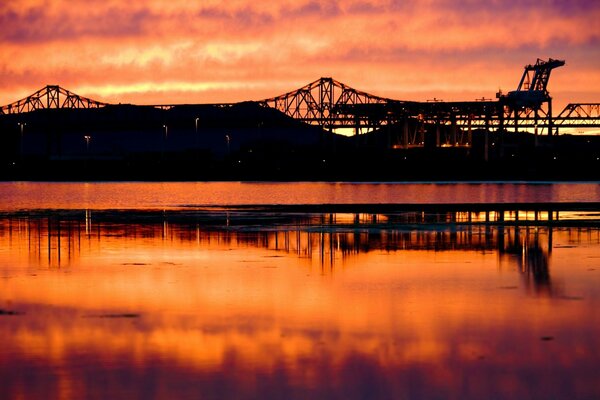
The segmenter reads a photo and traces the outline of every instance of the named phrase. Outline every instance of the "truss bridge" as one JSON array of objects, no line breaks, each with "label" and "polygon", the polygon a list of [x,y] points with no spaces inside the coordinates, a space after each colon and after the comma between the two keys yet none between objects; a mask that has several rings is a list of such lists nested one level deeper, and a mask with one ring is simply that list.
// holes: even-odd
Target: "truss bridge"
[{"label": "truss bridge", "polygon": [[25,113],[42,109],[69,109],[92,108],[104,107],[107,103],[101,102],[84,97],[71,92],[57,85],[48,85],[25,98],[4,106],[0,108],[0,115],[5,114],[14,114]]},{"label": "truss bridge", "polygon": [[[526,65],[517,89],[506,94],[498,93],[495,100],[483,98],[475,101],[447,102],[436,100],[423,102],[398,100],[375,95],[355,89],[330,77],[321,78],[293,91],[256,102],[265,107],[270,107],[306,124],[320,126],[326,131],[337,132],[343,129],[348,134],[360,135],[372,132],[383,131],[396,139],[390,145],[394,147],[424,146],[426,135],[435,137],[435,146],[471,146],[473,130],[502,134],[513,132],[526,132],[538,134],[557,135],[563,128],[600,128],[600,103],[569,103],[557,116],[552,113],[552,98],[548,90],[548,83],[552,70],[565,65],[564,61],[551,59],[547,60],[538,60],[534,64]],[[49,85],[22,99],[0,108],[0,115],[21,114],[46,109],[87,109],[104,107],[109,104],[78,95],[56,85]],[[156,105],[155,108],[166,111],[177,105]],[[230,106],[233,104],[221,104],[216,106]]]}]

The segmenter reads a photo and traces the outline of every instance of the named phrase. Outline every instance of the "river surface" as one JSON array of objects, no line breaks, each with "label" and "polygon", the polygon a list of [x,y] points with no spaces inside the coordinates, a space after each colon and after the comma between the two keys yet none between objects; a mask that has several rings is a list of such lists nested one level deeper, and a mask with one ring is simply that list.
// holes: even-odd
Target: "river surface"
[{"label": "river surface", "polygon": [[[5,399],[205,399],[231,398],[390,399],[600,399],[600,183],[414,183],[406,184],[326,183],[60,183],[6,182],[0,184],[0,396]],[[353,205],[344,211],[326,205]]]},{"label": "river surface", "polygon": [[448,203],[502,203],[591,202],[600,201],[600,182],[579,183],[549,182],[528,183],[524,182],[467,183],[356,183],[304,182],[295,183],[225,182],[154,182],[51,183],[31,182],[0,182],[1,210],[26,209],[158,209],[203,206],[219,206],[279,204],[289,205],[306,204],[425,204]]}]

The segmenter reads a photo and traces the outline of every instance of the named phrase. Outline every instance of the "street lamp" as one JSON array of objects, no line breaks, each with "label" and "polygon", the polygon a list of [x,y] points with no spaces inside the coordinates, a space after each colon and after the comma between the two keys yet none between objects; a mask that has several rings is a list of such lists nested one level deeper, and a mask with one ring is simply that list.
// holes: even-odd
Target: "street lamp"
[{"label": "street lamp", "polygon": [[84,160],[84,168],[87,175],[88,170],[89,156],[89,148],[91,137],[91,135],[84,135],[83,137],[86,143],[86,156]]},{"label": "street lamp", "polygon": [[196,117],[195,120],[195,149],[197,161],[199,161],[200,157],[199,144],[198,125],[199,117]]},{"label": "street lamp", "polygon": [[164,156],[166,144],[168,137],[168,127],[165,123],[165,125],[163,125],[164,130],[164,134],[161,149],[161,162],[163,161],[165,156]]},{"label": "street lamp", "polygon": [[26,124],[27,123],[19,122],[18,124],[20,128],[20,158],[23,158],[23,139],[24,127]]}]

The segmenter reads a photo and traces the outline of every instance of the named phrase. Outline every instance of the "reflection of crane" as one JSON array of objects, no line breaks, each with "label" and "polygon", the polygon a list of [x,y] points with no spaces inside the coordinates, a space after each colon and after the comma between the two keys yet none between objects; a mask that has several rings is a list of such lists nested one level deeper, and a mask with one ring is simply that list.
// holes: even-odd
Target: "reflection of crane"
[{"label": "reflection of crane", "polygon": [[552,249],[552,227],[548,227],[547,236],[548,243],[544,246],[540,239],[540,235],[541,231],[536,228],[531,232],[528,226],[523,229],[516,226],[512,232],[508,231],[508,242],[506,247],[504,244],[504,227],[499,227],[500,232],[499,235],[502,239],[499,243],[498,249],[501,256],[505,255],[512,259],[517,265],[520,272],[522,272],[525,279],[525,283],[528,288],[533,288],[537,294],[542,294],[553,295],[553,290],[549,266]]}]

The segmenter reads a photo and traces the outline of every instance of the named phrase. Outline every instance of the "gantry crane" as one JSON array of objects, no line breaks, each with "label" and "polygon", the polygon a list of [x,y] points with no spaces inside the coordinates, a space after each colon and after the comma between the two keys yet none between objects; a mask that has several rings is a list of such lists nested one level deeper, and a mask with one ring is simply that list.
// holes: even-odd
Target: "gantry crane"
[{"label": "gantry crane", "polygon": [[518,130],[520,120],[527,119],[533,119],[535,132],[537,133],[538,120],[545,120],[543,124],[547,127],[550,136],[553,128],[552,113],[552,99],[547,89],[549,79],[552,70],[565,65],[565,60],[556,60],[551,58],[547,61],[538,59],[535,64],[526,65],[524,71],[523,75],[516,90],[510,92],[505,96],[499,95],[499,100],[504,109],[504,114],[500,119],[514,119],[514,130]]}]

